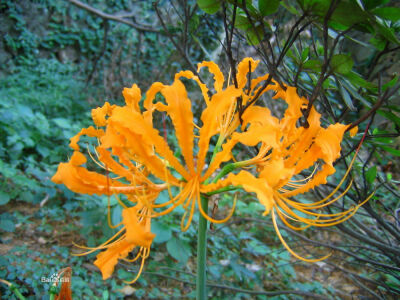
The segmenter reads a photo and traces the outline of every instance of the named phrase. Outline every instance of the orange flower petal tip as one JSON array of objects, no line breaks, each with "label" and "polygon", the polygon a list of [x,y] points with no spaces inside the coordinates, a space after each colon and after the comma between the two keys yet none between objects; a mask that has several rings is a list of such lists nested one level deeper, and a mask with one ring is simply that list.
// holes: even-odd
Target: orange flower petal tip
[{"label": "orange flower petal tip", "polygon": [[353,137],[357,134],[358,130],[358,126],[356,126],[349,131],[350,137]]}]

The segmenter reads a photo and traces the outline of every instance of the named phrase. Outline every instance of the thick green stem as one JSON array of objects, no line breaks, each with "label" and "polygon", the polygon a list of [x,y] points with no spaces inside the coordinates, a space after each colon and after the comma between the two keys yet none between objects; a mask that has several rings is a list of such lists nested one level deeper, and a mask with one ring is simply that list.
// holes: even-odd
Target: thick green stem
[{"label": "thick green stem", "polygon": [[15,294],[18,299],[22,300],[26,300],[26,299],[20,292],[17,287],[12,284],[11,284],[9,288],[10,288],[11,291]]},{"label": "thick green stem", "polygon": [[242,188],[239,186],[228,186],[223,188],[207,193],[205,193],[205,195],[210,196],[221,193],[231,191],[232,191]]},{"label": "thick green stem", "polygon": [[[203,216],[199,210],[199,226],[198,233],[197,256],[197,268],[196,291],[196,300],[202,300],[207,299],[206,280],[206,263],[207,241],[207,220]],[[208,198],[202,195],[201,200],[201,204],[203,209],[206,214],[208,213]]]}]

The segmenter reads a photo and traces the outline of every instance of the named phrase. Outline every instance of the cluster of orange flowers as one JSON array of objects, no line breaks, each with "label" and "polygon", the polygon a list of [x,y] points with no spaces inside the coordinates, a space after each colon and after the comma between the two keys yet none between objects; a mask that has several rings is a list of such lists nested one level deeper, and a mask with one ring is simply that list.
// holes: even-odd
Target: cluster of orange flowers
[{"label": "cluster of orange flowers", "polygon": [[[304,203],[291,197],[308,191],[316,186],[327,182],[327,177],[335,172],[333,163],[340,155],[340,143],[348,126],[338,123],[325,128],[321,127],[319,113],[312,107],[308,119],[309,128],[298,126],[299,119],[308,103],[307,99],[298,95],[295,87],[282,87],[273,81],[262,93],[271,91],[275,92],[273,99],[283,99],[288,104],[282,119],[274,117],[268,109],[254,104],[248,107],[239,119],[237,100],[240,96],[243,105],[249,103],[260,89],[268,74],[248,81],[248,71],[256,69],[258,62],[246,57],[237,67],[237,87],[226,82],[218,66],[212,62],[199,63],[199,70],[205,66],[214,76],[214,93],[189,70],[176,73],[173,84],[167,85],[157,82],[150,87],[143,100],[140,89],[135,85],[123,90],[126,106],[110,105],[107,101],[104,106],[92,110],[92,117],[96,127],[83,128],[71,141],[70,145],[74,152],[69,162],[60,164],[52,181],[63,184],[76,193],[107,195],[125,195],[131,206],[120,203],[123,207],[121,229],[110,239],[98,247],[90,248],[82,255],[103,249],[97,256],[95,264],[101,270],[104,280],[110,277],[118,260],[125,259],[136,248],[137,256],[129,261],[141,260],[140,269],[134,281],[139,277],[145,260],[149,255],[152,241],[155,236],[151,231],[151,219],[170,213],[178,206],[185,208],[181,223],[182,231],[189,229],[196,206],[207,220],[216,223],[226,222],[233,215],[235,204],[233,199],[231,211],[224,220],[215,220],[202,210],[200,196],[236,187],[255,194],[265,209],[264,215],[271,214],[276,232],[283,244],[294,256],[307,261],[315,261],[325,258],[313,259],[302,258],[290,249],[281,236],[276,221],[277,215],[290,229],[301,230],[310,226],[330,226],[341,222],[353,215],[361,204],[339,213],[323,214],[321,209],[335,202],[346,192],[334,197],[345,180],[341,181],[328,197],[312,203]],[[177,142],[180,148],[181,158],[174,155],[174,151],[153,124],[155,111],[167,114],[174,128]],[[181,77],[193,80],[198,84],[205,102],[205,107],[196,125],[192,110],[192,102],[189,98]],[[103,174],[85,168],[87,160],[77,144],[83,135],[98,139],[95,155],[87,151],[95,163],[104,170]],[[241,145],[258,146],[258,155],[243,161],[235,161],[232,150]],[[162,190],[169,190],[170,200],[163,203],[155,202]],[[211,139],[217,135],[217,141],[212,154],[210,150]],[[309,169],[313,170],[307,178],[301,177],[299,173]],[[299,222],[304,226],[295,226]]]}]

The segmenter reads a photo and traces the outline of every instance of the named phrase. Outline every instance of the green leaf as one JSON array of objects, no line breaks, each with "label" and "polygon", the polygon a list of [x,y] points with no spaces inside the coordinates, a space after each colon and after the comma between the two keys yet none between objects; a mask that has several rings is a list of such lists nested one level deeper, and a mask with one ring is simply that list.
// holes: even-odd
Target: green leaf
[{"label": "green leaf", "polygon": [[396,73],[396,76],[388,82],[382,86],[382,90],[385,91],[389,88],[392,88],[398,81],[399,77]]},{"label": "green leaf", "polygon": [[400,156],[400,150],[395,149],[388,146],[382,145],[379,146],[379,147],[392,154],[396,156]]},{"label": "green leaf", "polygon": [[321,69],[322,64],[319,60],[311,59],[307,61],[303,64],[303,69],[309,69],[315,71],[320,71]]},{"label": "green leaf", "polygon": [[169,226],[162,223],[156,220],[154,220],[153,222],[152,220],[151,232],[155,234],[156,234],[156,236],[153,241],[156,243],[162,243],[170,240],[172,236],[172,232]]},{"label": "green leaf", "polygon": [[9,219],[1,219],[0,222],[0,229],[7,232],[14,232],[15,228],[15,225],[13,221]]},{"label": "green leaf", "polygon": [[175,259],[185,265],[189,258],[191,253],[190,249],[190,245],[188,243],[176,238],[175,236],[167,242],[167,250],[170,255]]},{"label": "green leaf", "polygon": [[62,118],[54,118],[53,121],[54,123],[55,121],[56,125],[64,129],[68,129],[71,128],[71,125],[68,119]]},{"label": "green leaf", "polygon": [[399,44],[400,44],[400,42],[395,33],[393,28],[388,27],[386,24],[379,22],[379,20],[377,20],[376,25],[376,27],[379,33],[387,40],[394,43]]},{"label": "green leaf", "polygon": [[290,12],[290,13],[295,15],[299,15],[299,13],[296,8],[296,7],[288,3],[286,3],[285,1],[281,3],[284,8]]},{"label": "green leaf", "polygon": [[238,15],[237,15],[235,19],[235,27],[242,30],[247,30],[251,27],[251,23],[250,22],[246,16]]},{"label": "green leaf", "polygon": [[111,208],[111,221],[113,225],[119,224],[122,220],[122,207],[119,205],[117,205]]},{"label": "green leaf", "polygon": [[389,111],[378,110],[378,114],[382,115],[393,122],[398,126],[400,126],[400,117],[399,117],[393,113]]},{"label": "green leaf", "polygon": [[353,71],[350,72],[344,75],[353,85],[357,87],[360,86],[369,89],[374,89],[376,86],[362,78],[360,75]]},{"label": "green leaf", "polygon": [[309,55],[310,48],[308,47],[309,48],[305,48],[302,52],[301,56],[302,62],[305,62],[307,59]]},{"label": "green leaf", "polygon": [[379,17],[383,19],[389,20],[393,22],[396,22],[400,20],[400,7],[383,7],[375,9],[372,12]]},{"label": "green leaf", "polygon": [[220,1],[216,0],[197,0],[197,4],[199,5],[199,8],[208,14],[213,14],[217,12],[219,10],[220,6]]},{"label": "green leaf", "polygon": [[272,14],[276,12],[278,9],[280,2],[280,0],[258,0],[258,8],[262,16],[267,16]]},{"label": "green leaf", "polygon": [[370,168],[366,171],[365,176],[368,183],[372,184],[374,181],[377,175],[377,168],[378,167],[374,166]]},{"label": "green leaf", "polygon": [[10,196],[6,193],[2,191],[0,191],[0,205],[4,205],[8,203],[10,199]]},{"label": "green leaf", "polygon": [[352,99],[349,93],[343,86],[339,80],[338,89],[339,87],[339,91],[347,107],[352,111],[356,111],[356,109],[353,104]]},{"label": "green leaf", "polygon": [[351,72],[354,63],[352,59],[349,55],[343,54],[337,54],[332,57],[330,64],[334,72],[336,72],[342,74],[346,74]]},{"label": "green leaf", "polygon": [[262,28],[261,26],[257,26],[256,28],[251,28],[246,32],[246,36],[249,43],[249,44],[254,46],[258,45],[263,37],[263,33]]},{"label": "green leaf", "polygon": [[381,6],[386,4],[391,0],[364,0],[362,1],[366,10],[370,10],[375,8],[379,6]]}]

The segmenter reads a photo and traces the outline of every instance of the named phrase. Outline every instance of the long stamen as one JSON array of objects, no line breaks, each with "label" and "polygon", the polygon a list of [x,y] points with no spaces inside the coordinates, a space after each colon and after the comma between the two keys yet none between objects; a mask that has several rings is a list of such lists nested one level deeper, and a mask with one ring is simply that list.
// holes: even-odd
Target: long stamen
[{"label": "long stamen", "polygon": [[348,192],[352,185],[353,180],[351,180],[351,181],[347,188],[338,196],[327,202],[323,204],[320,204],[327,200],[329,199],[325,198],[317,202],[313,203],[303,203],[295,202],[289,199],[287,199],[287,201],[290,205],[290,203],[294,203],[304,208],[305,209],[317,209],[328,206],[329,205],[335,202],[341,198]]},{"label": "long stamen", "polygon": [[77,244],[73,242],[72,242],[74,246],[84,249],[90,249],[92,250],[83,253],[79,253],[73,254],[71,255],[78,256],[82,256],[95,252],[95,251],[107,248],[119,242],[123,239],[125,238],[125,234],[120,237],[116,240],[112,242],[109,242],[113,240],[126,229],[124,228],[121,229],[121,230],[108,240],[104,243],[99,246],[95,247],[91,247],[83,246]]},{"label": "long stamen", "polygon": [[314,259],[309,259],[302,257],[294,252],[287,244],[285,240],[283,238],[279,230],[276,220],[274,209],[272,209],[272,218],[274,227],[277,234],[281,242],[284,246],[292,255],[301,260],[308,262],[316,262],[321,261],[331,256],[331,252],[327,255],[320,258]]},{"label": "long stamen", "polygon": [[308,180],[313,176],[316,171],[318,167],[318,163],[317,163],[314,168],[311,174],[305,178],[304,179],[296,180],[289,180],[290,183],[294,183],[307,181]]},{"label": "long stamen", "polygon": [[223,219],[219,220],[217,220],[211,217],[207,214],[205,212],[202,207],[200,197],[197,197],[197,201],[200,212],[203,216],[205,218],[209,221],[213,223],[220,224],[225,222],[231,218],[234,212],[236,204],[237,197],[234,198],[234,202],[231,210],[228,215],[228,216]]},{"label": "long stamen", "polygon": [[100,160],[96,160],[93,156],[90,150],[89,144],[87,144],[87,151],[89,155],[93,162],[101,168],[104,169],[106,169],[103,163],[100,162]]},{"label": "long stamen", "polygon": [[150,251],[146,248],[145,247],[143,251],[145,252],[144,256],[143,254],[142,257],[142,259],[140,268],[136,277],[131,281],[124,281],[124,283],[128,284],[132,284],[138,280],[142,272],[144,265],[144,263],[146,259],[147,256],[148,258],[148,254],[146,257],[146,252],[146,251]]},{"label": "long stamen", "polygon": [[[187,212],[186,210],[181,220],[181,229],[184,233],[188,229],[190,225],[194,214],[195,204],[195,200],[191,199],[190,201],[191,205],[188,219],[186,225],[184,225],[184,221],[186,217]],[[199,197],[198,187],[199,186],[195,187],[197,189],[195,198],[196,197]]]}]

